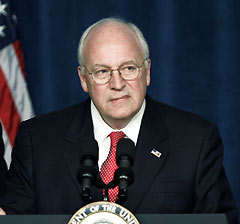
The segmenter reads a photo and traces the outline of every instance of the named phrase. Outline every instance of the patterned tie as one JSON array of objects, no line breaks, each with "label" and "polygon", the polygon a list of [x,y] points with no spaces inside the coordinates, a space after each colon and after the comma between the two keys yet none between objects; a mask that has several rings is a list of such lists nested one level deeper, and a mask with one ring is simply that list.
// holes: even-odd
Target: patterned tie
[{"label": "patterned tie", "polygon": [[[117,144],[120,139],[126,136],[125,135],[122,131],[116,131],[118,132],[113,132],[110,134],[111,142],[111,148],[107,158],[101,167],[100,174],[102,181],[106,184],[113,180],[114,174],[115,171],[118,167],[116,163],[116,154]],[[118,186],[117,186],[113,189],[109,189],[108,192],[109,199],[111,202],[115,202],[118,194]]]}]

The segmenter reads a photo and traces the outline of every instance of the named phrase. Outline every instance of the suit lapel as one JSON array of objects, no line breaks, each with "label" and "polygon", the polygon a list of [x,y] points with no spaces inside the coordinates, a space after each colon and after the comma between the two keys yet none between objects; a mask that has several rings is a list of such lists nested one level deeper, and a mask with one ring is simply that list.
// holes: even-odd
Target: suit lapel
[{"label": "suit lapel", "polygon": [[[134,212],[137,208],[137,207],[141,202],[152,183],[154,179],[159,172],[167,156],[168,152],[168,147],[166,139],[168,138],[168,134],[160,115],[160,111],[150,99],[147,99],[147,104],[146,109],[144,114],[136,147],[136,156],[133,168],[135,175],[135,180],[132,186],[129,187],[128,200],[122,205],[127,207],[130,211]],[[151,153],[154,148],[162,154],[159,158]]]},{"label": "suit lapel", "polygon": [[[88,100],[81,104],[78,110],[72,120],[72,122],[69,127],[65,135],[65,146],[66,144],[64,155],[66,165],[69,171],[72,178],[73,182],[77,189],[80,195],[82,191],[81,186],[77,179],[77,176],[81,166],[80,163],[80,159],[82,155],[81,145],[83,144],[90,139],[94,139],[93,125],[92,122],[90,108],[90,100]],[[101,192],[93,186],[91,194],[96,201],[96,197],[99,201],[101,198]]]}]

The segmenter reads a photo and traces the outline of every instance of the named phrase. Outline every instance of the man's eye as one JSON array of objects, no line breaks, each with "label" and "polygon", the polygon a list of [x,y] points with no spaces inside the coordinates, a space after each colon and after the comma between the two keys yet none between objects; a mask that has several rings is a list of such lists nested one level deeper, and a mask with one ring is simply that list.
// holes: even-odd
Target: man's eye
[{"label": "man's eye", "polygon": [[96,70],[95,73],[98,75],[102,75],[107,73],[109,71],[106,69],[98,69],[100,70]]},{"label": "man's eye", "polygon": [[136,68],[136,66],[132,65],[128,65],[123,67],[120,69],[123,71],[134,71]]}]

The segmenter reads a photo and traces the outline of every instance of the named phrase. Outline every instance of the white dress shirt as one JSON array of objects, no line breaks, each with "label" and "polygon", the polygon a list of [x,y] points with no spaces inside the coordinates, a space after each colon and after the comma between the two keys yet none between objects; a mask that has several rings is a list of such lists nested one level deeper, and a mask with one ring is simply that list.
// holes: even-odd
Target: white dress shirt
[{"label": "white dress shirt", "polygon": [[113,129],[107,124],[105,122],[102,118],[99,112],[91,100],[91,114],[93,122],[94,133],[94,137],[98,143],[99,149],[99,158],[98,162],[99,170],[103,163],[106,159],[109,153],[111,143],[109,134],[114,131],[123,131],[126,136],[127,137],[132,140],[135,144],[136,145],[140,128],[141,124],[141,122],[145,109],[146,105],[145,98],[144,100],[140,110],[139,111],[131,120],[128,124],[127,126],[120,130],[115,130]]}]

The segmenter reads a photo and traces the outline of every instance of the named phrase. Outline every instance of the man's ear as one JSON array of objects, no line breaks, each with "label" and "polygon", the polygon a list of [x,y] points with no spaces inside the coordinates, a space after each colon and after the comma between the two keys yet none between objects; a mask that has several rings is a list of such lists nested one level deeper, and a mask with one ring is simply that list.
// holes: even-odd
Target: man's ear
[{"label": "man's ear", "polygon": [[150,75],[151,61],[152,60],[148,59],[145,61],[146,73],[146,81],[148,87],[150,84]]},{"label": "man's ear", "polygon": [[78,75],[80,79],[82,88],[84,91],[84,92],[88,92],[88,88],[86,80],[86,75],[84,74],[83,73],[81,66],[78,66]]}]

